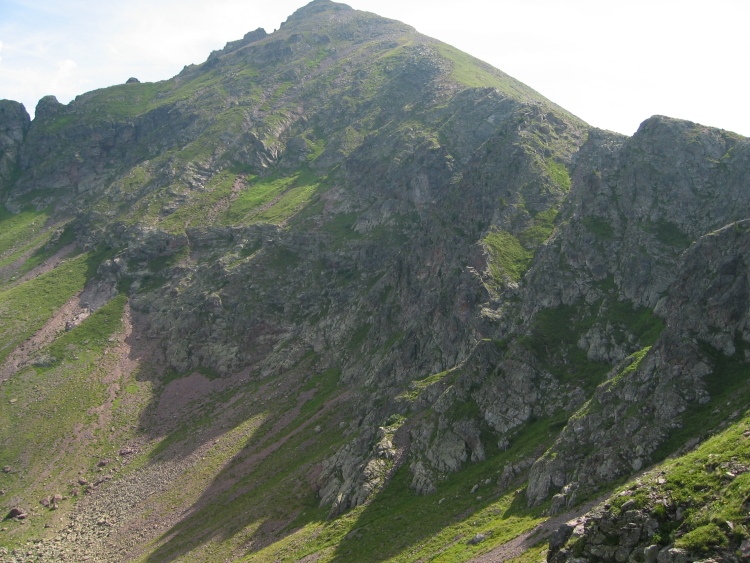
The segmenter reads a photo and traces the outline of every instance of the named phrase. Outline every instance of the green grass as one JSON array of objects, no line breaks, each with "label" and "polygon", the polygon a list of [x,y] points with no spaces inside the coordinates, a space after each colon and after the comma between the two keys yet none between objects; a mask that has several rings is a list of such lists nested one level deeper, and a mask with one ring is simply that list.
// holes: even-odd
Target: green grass
[{"label": "green grass", "polygon": [[52,226],[41,231],[31,235],[31,238],[25,240],[8,251],[0,260],[0,268],[7,268],[5,277],[11,282],[41,264],[59,249],[56,243],[50,246],[49,244],[55,232]]},{"label": "green grass", "polygon": [[555,160],[547,159],[544,162],[544,168],[550,178],[562,189],[566,192],[570,190],[571,180],[567,167],[563,164]]},{"label": "green grass", "polygon": [[[321,563],[328,561],[355,561],[359,562],[388,561],[400,562],[430,560],[440,553],[439,561],[452,562],[465,561],[472,557],[487,551],[529,529],[541,521],[541,510],[527,511],[518,500],[521,496],[514,493],[498,495],[490,484],[482,486],[475,496],[467,493],[474,483],[481,482],[494,473],[495,466],[486,462],[474,466],[462,473],[463,479],[453,475],[440,485],[436,494],[427,496],[416,496],[409,488],[411,476],[406,466],[402,466],[396,473],[385,490],[381,491],[371,503],[355,509],[343,516],[327,522],[322,521],[319,514],[309,513],[293,524],[291,529],[300,528],[296,533],[264,550],[248,556],[244,561],[266,561],[270,560],[295,561],[309,555],[319,554]],[[468,545],[468,541],[480,532],[486,534],[488,539],[476,546]]]},{"label": "green grass", "polygon": [[326,223],[322,226],[322,230],[332,237],[332,241],[331,245],[334,249],[339,248],[349,241],[361,238],[361,234],[357,232],[354,228],[358,217],[356,213],[340,213],[333,216],[330,221]]},{"label": "green grass", "polygon": [[371,328],[371,324],[365,323],[356,328],[352,333],[349,341],[347,345],[347,349],[351,352],[355,352],[359,351],[366,340]]},{"label": "green grass", "polygon": [[[75,231],[72,224],[69,223],[63,226],[59,224],[49,228],[32,239],[28,246],[32,248],[37,247],[24,261],[15,274],[20,275],[24,274],[41,265],[54,255],[64,247],[75,242]],[[52,229],[60,229],[62,230],[54,241],[52,240],[55,234]]]},{"label": "green grass", "polygon": [[[236,484],[208,501],[178,524],[173,530],[180,532],[157,548],[145,561],[159,561],[176,553],[182,553],[185,561],[207,561],[206,549],[214,559],[217,553],[232,549],[238,541],[241,545],[252,537],[259,524],[267,518],[284,518],[298,510],[319,513],[314,496],[307,488],[305,474],[315,464],[344,443],[337,420],[328,413],[320,413],[314,425],[309,425],[286,440],[267,458],[259,460],[253,468],[231,478]],[[221,483],[226,479],[221,473],[235,473],[235,466],[254,452],[282,438],[306,419],[307,415],[300,415],[299,422],[293,422],[276,435],[270,436],[260,429],[243,446],[230,463],[226,465],[215,475],[214,482]],[[276,403],[262,427],[271,428],[275,417],[289,410],[290,404]]]},{"label": "green grass", "polygon": [[[104,381],[115,368],[113,357],[102,354],[111,345],[110,337],[122,329],[122,316],[125,298],[117,297],[69,332],[65,332],[38,353],[43,357],[57,356],[57,361],[45,367],[27,367],[14,374],[0,389],[0,403],[9,407],[0,408],[0,465],[10,465],[17,474],[17,478],[4,480],[3,487],[24,506],[35,507],[39,499],[54,492],[69,496],[80,471],[88,472],[97,459],[110,454],[118,445],[110,440],[111,432],[117,432],[121,438],[135,422],[135,412],[125,419],[114,415],[111,427],[100,427],[100,416],[93,408],[103,406],[108,399],[107,386]],[[46,523],[50,523],[57,512],[34,512],[28,526],[14,528],[0,538],[0,544],[23,543],[25,537],[42,537]],[[61,512],[70,507],[74,500],[65,500]]]},{"label": "green grass", "polygon": [[[270,560],[293,561],[315,554],[320,556],[319,561],[402,561],[433,560],[461,562],[490,550],[529,529],[541,521],[544,508],[527,509],[523,490],[510,492],[497,490],[496,481],[505,464],[546,448],[565,424],[564,413],[560,416],[537,420],[527,424],[513,437],[510,449],[501,452],[488,438],[488,457],[484,462],[470,464],[458,473],[449,475],[437,484],[437,492],[426,496],[416,495],[410,489],[411,475],[407,465],[400,467],[387,486],[375,495],[371,502],[332,520],[325,521],[325,513],[312,509],[299,517],[289,528],[291,533],[267,548],[247,557],[245,561],[263,561]],[[487,539],[474,547],[467,542],[478,533],[486,534]],[[476,483],[480,488],[472,495],[469,491]],[[397,416],[395,423],[404,423],[404,416]]]},{"label": "green grass", "polygon": [[[540,451],[550,444],[564,424],[564,419],[552,417],[528,423],[514,438],[509,450],[501,452],[493,445],[487,448],[488,458],[483,462],[471,464],[437,484],[437,492],[426,496],[416,495],[410,489],[411,475],[407,465],[400,467],[385,489],[376,494],[371,502],[333,520],[322,522],[320,513],[314,512],[300,518],[289,527],[298,531],[268,548],[248,557],[245,561],[261,561],[270,560],[295,561],[309,555],[320,554],[320,561],[388,561],[401,562],[425,560],[452,562],[466,561],[515,537],[542,521],[544,508],[527,509],[523,490],[510,492],[498,490],[495,483],[506,462],[519,460],[533,451]],[[478,533],[486,534],[487,539],[474,547],[467,542]],[[479,488],[473,496],[469,491],[477,483]]]},{"label": "green grass", "polygon": [[92,314],[72,330],[63,334],[52,343],[47,349],[48,353],[58,361],[75,354],[82,349],[95,353],[99,353],[109,346],[109,337],[122,328],[122,317],[127,297],[121,293]]},{"label": "green grass", "polygon": [[[155,99],[158,94],[167,92],[174,87],[175,82],[171,80],[154,83],[140,83],[116,85],[96,91],[87,102],[89,114],[100,118],[107,117],[121,119],[132,117],[146,112],[155,107]],[[52,125],[61,126],[54,121]]]},{"label": "green grass", "polygon": [[457,368],[452,368],[452,369],[437,373],[420,380],[413,381],[409,384],[409,388],[397,397],[411,402],[415,401],[424,390],[433,385],[440,382],[449,377],[452,381],[458,374]]},{"label": "green grass", "polygon": [[9,254],[17,255],[19,247],[25,249],[29,246],[29,242],[42,230],[49,217],[48,211],[39,211],[32,209],[27,209],[18,214],[14,215],[6,211],[4,207],[0,206],[0,258],[4,258]]},{"label": "green grass", "polygon": [[19,286],[0,292],[0,363],[18,345],[40,330],[58,309],[83,288],[88,276],[91,275],[100,262],[94,255],[84,254],[66,261],[54,269]]},{"label": "green grass", "polygon": [[310,378],[301,390],[306,391],[311,389],[315,389],[315,394],[313,398],[304,403],[301,408],[301,417],[304,419],[321,410],[325,402],[334,395],[335,391],[339,388],[339,383],[341,370],[337,368],[330,368],[322,373]]},{"label": "green grass", "polygon": [[663,220],[653,223],[650,222],[645,224],[646,229],[656,235],[657,239],[663,244],[667,246],[671,246],[681,250],[689,247],[692,242],[691,237],[683,232],[676,224]]},{"label": "green grass", "polygon": [[534,253],[525,249],[519,240],[508,232],[500,230],[489,233],[482,241],[489,255],[489,269],[492,277],[498,285],[503,285],[508,280],[518,282],[529,267]]},{"label": "green grass", "polygon": [[[750,528],[747,517],[747,507],[750,497],[750,413],[746,412],[736,423],[710,438],[693,451],[676,458],[667,460],[650,471],[617,489],[608,501],[613,515],[608,517],[615,530],[627,523],[617,519],[622,516],[625,503],[647,514],[658,523],[658,530],[650,537],[641,537],[641,542],[647,544],[670,545],[687,550],[690,560],[715,558],[722,561],[722,555],[737,553],[742,542],[750,537]],[[582,552],[591,537],[585,537],[571,542],[568,546],[573,552]]]},{"label": "green grass", "polygon": [[[666,482],[661,488],[671,501],[669,505],[670,511],[682,506],[685,518],[681,523],[675,520],[667,521],[660,531],[664,544],[674,540],[675,545],[699,554],[709,551],[713,548],[729,546],[730,542],[739,544],[742,539],[750,537],[750,528],[747,521],[747,500],[750,495],[750,473],[738,468],[750,466],[750,441],[746,435],[750,429],[750,420],[746,414],[744,419],[723,432],[709,439],[694,451],[674,460],[667,461],[662,468],[665,473]],[[734,522],[734,529],[727,528],[727,522]],[[727,473],[731,473],[736,477],[728,477]]]},{"label": "green grass", "polygon": [[312,183],[299,185],[290,189],[282,195],[278,202],[266,210],[259,213],[253,218],[253,222],[266,222],[275,224],[279,224],[294,215],[304,207],[317,192],[319,185],[318,183]]},{"label": "green grass", "polygon": [[296,176],[286,177],[270,176],[266,178],[256,178],[248,182],[248,185],[231,204],[222,218],[222,224],[243,224],[249,221],[257,214],[260,207],[270,202],[290,188],[296,180]]},{"label": "green grass", "polygon": [[[289,410],[295,399],[288,402],[264,403],[266,418],[243,446],[237,450],[229,463],[204,461],[215,467],[205,485],[206,495],[174,528],[165,531],[162,540],[142,561],[150,563],[177,557],[184,562],[220,559],[251,561],[296,561],[308,555],[319,553],[321,561],[412,561],[440,556],[440,560],[461,562],[487,551],[529,529],[542,520],[543,506],[529,511],[522,491],[508,493],[498,490],[495,483],[505,464],[546,448],[562,426],[556,418],[538,420],[525,426],[514,439],[510,449],[502,452],[489,442],[487,461],[474,464],[438,483],[438,493],[427,496],[416,495],[410,489],[411,476],[407,465],[402,466],[383,490],[375,494],[372,501],[335,518],[328,518],[328,507],[319,507],[317,494],[310,488],[306,477],[322,459],[329,456],[350,439],[342,433],[340,424],[348,419],[346,411],[325,411],[320,407],[339,390],[339,370],[331,369],[315,375],[299,386],[300,391],[317,390],[312,399],[302,405],[299,416],[278,434],[271,433],[281,415]],[[192,440],[199,432],[195,429],[209,427],[213,420],[209,410],[202,413],[199,420],[191,419],[192,430],[168,439],[170,444]],[[255,457],[254,453],[272,444],[281,444],[269,456],[250,466],[243,465],[243,460]],[[263,522],[276,520],[287,524],[269,535],[261,532]],[[209,493],[214,484],[224,483],[237,482],[217,494]],[[467,544],[479,532],[486,534],[488,539],[476,546]],[[390,423],[403,424],[406,417],[397,416]],[[473,495],[469,493],[475,483],[480,489]]]},{"label": "green grass", "polygon": [[303,260],[296,252],[284,247],[275,247],[269,250],[265,258],[264,263],[269,268],[275,270],[276,274],[278,275],[282,274],[295,267]]},{"label": "green grass", "polygon": [[611,380],[613,385],[617,383],[620,379],[625,378],[634,373],[640,366],[643,360],[650,350],[651,346],[647,346],[631,355],[626,359],[629,363],[620,373]]},{"label": "green grass", "polygon": [[[85,119],[89,121],[95,119],[126,119],[141,115],[162,106],[169,106],[179,102],[191,100],[204,105],[209,101],[221,101],[227,96],[226,88],[234,84],[250,84],[246,89],[250,98],[255,93],[250,81],[257,77],[259,71],[247,65],[239,71],[228,76],[216,69],[192,75],[187,79],[173,79],[151,83],[120,84],[95,91],[79,102],[86,108]],[[50,124],[50,132],[55,132],[69,125],[75,119],[69,114],[64,114]]]},{"label": "green grass", "polygon": [[237,176],[229,171],[225,170],[212,177],[203,190],[193,195],[189,201],[174,212],[161,221],[161,226],[171,232],[178,232],[192,226],[205,224],[208,213],[223,199],[230,197],[233,185]]},{"label": "green grass", "polygon": [[709,523],[698,526],[681,537],[675,542],[675,547],[686,549],[692,552],[708,552],[711,548],[718,547],[725,547],[729,545],[729,540],[726,533],[716,523],[710,522]]},{"label": "green grass", "polygon": [[528,87],[489,65],[451,46],[438,42],[435,46],[440,55],[452,62],[451,77],[454,81],[462,85],[473,88],[496,88],[509,95],[524,100],[544,100],[540,95]]},{"label": "green grass", "polygon": [[631,334],[637,337],[639,342],[645,346],[650,346],[655,342],[663,330],[665,325],[663,320],[653,314],[650,309],[643,307],[634,307],[632,303],[627,301],[610,301],[605,316],[606,320],[616,326],[621,327]]},{"label": "green grass", "polygon": [[551,208],[537,214],[534,218],[532,226],[520,233],[518,237],[521,244],[528,250],[533,250],[547,240],[554,230],[554,222],[559,212],[555,209]]},{"label": "green grass", "polygon": [[519,556],[508,560],[506,563],[546,563],[547,559],[548,546],[548,542],[540,542],[540,543],[532,547]]},{"label": "green grass", "polygon": [[210,124],[201,134],[187,145],[174,153],[175,160],[182,163],[187,164],[198,161],[204,161],[210,159],[214,154],[217,148],[217,139],[222,139],[229,134],[238,135],[242,134],[242,127],[245,117],[244,111],[240,108],[234,107],[214,114],[211,119]]},{"label": "green grass", "polygon": [[266,178],[256,179],[233,201],[221,220],[225,224],[238,224],[267,223],[280,224],[303,210],[313,199],[326,184],[326,178],[305,168],[290,176],[284,176],[272,175]]}]

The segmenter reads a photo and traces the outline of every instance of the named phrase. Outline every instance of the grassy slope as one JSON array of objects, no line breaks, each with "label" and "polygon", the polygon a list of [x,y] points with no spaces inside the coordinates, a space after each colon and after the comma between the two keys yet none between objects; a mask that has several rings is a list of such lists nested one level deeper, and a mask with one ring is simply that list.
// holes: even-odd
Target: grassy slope
[{"label": "grassy slope", "polygon": [[[313,398],[303,404],[297,416],[278,434],[269,435],[267,430],[278,423],[278,413],[290,411],[295,401],[264,403],[265,412],[250,409],[241,419],[251,421],[250,411],[266,418],[231,461],[226,464],[207,456],[206,463],[216,469],[208,490],[220,483],[236,482],[213,497],[210,492],[195,504],[190,515],[162,536],[164,540],[155,543],[153,553],[142,559],[151,563],[179,556],[180,561],[231,560],[238,557],[245,561],[294,560],[316,553],[320,561],[375,561],[379,560],[412,561],[437,555],[446,561],[464,561],[514,537],[538,523],[543,509],[527,510],[522,491],[501,491],[495,484],[505,464],[546,447],[554,436],[553,421],[540,420],[530,425],[514,442],[514,446],[506,452],[495,451],[485,462],[475,464],[439,484],[436,495],[418,496],[409,489],[410,475],[407,466],[401,467],[387,486],[369,503],[332,520],[327,519],[327,507],[320,508],[307,476],[325,455],[330,455],[344,440],[339,426],[343,413],[322,408],[326,400],[336,395],[336,387],[331,385],[336,372],[327,372],[331,377],[323,374]],[[239,482],[234,467],[244,467],[245,460],[266,447],[270,437],[282,445],[268,457],[249,468],[242,469]],[[487,535],[487,540],[475,546],[467,544],[478,532]],[[212,417],[208,416],[201,423],[209,434]],[[181,437],[172,442],[172,446],[189,439],[180,431]],[[281,528],[276,534],[266,531],[273,524]],[[472,495],[471,490],[476,483],[479,487]]]},{"label": "grassy slope", "polygon": [[[708,558],[715,550],[732,547],[737,548],[744,539],[750,538],[750,529],[747,522],[747,503],[750,496],[750,410],[740,418],[687,454],[666,460],[636,480],[621,487],[620,491],[630,490],[631,494],[614,496],[611,503],[616,514],[624,503],[632,499],[638,508],[647,512],[660,523],[660,528],[649,541],[665,546],[671,544],[688,550],[695,555]],[[684,516],[680,519],[674,516],[679,508]]]},{"label": "grassy slope", "polygon": [[[118,415],[112,407],[110,392],[118,389],[106,381],[116,369],[114,358],[105,354],[122,331],[122,319],[125,297],[119,296],[84,320],[79,326],[58,336],[53,342],[40,351],[40,355],[51,359],[43,365],[22,368],[0,387],[0,465],[9,466],[13,472],[4,476],[2,486],[6,491],[5,501],[32,511],[27,526],[11,526],[9,533],[0,538],[0,545],[14,545],[28,537],[44,536],[44,525],[51,523],[53,514],[42,510],[38,503],[41,498],[57,493],[69,497],[77,487],[78,474],[92,471],[97,459],[112,456],[132,420]],[[66,501],[59,514],[65,514],[72,506],[72,501]],[[96,409],[108,403],[106,412]],[[79,260],[85,265],[86,256]],[[104,427],[103,422],[113,425]]]},{"label": "grassy slope", "polygon": [[77,292],[82,289],[87,278],[94,266],[90,255],[84,254],[64,262],[55,269],[23,284],[0,292],[0,355],[0,361],[4,360],[12,350],[39,330],[51,318],[53,314]]},{"label": "grassy slope", "polygon": [[[269,431],[280,415],[297,404],[297,398],[277,400],[251,418],[246,410],[218,439],[218,445],[193,472],[178,480],[153,503],[178,509],[193,505],[196,510],[154,544],[143,561],[164,561],[178,554],[179,561],[209,561],[240,557],[243,561],[294,560],[316,552],[320,561],[414,561],[418,560],[465,561],[533,527],[541,519],[541,510],[527,511],[522,493],[497,491],[495,483],[503,464],[549,441],[551,434],[539,425],[514,442],[521,448],[492,454],[486,462],[475,464],[439,484],[437,494],[417,497],[408,490],[409,474],[405,466],[397,472],[390,484],[368,504],[330,521],[318,506],[315,494],[304,483],[304,474],[341,441],[340,415],[319,409],[337,393],[335,371],[300,386],[300,391],[317,391],[275,440],[290,436],[283,445],[227,489],[211,497],[204,494],[229,476],[232,466],[271,442]],[[51,367],[26,369],[3,388],[3,404],[16,397],[13,408],[0,410],[3,445],[0,464],[37,468],[27,473],[11,473],[2,484],[12,497],[36,498],[52,493],[55,486],[64,487],[81,468],[90,472],[92,461],[81,464],[77,460],[109,456],[125,436],[111,437],[96,425],[89,409],[106,401],[106,355],[110,335],[121,330],[120,319],[125,298],[118,298],[77,328],[50,345],[47,351],[60,360]],[[728,483],[725,472],[750,463],[749,418],[745,419],[683,458],[667,461],[661,469],[667,476],[662,487],[676,503],[689,507],[685,522],[678,530],[664,530],[664,540],[695,549],[731,542],[720,522],[742,522],[742,504],[750,491],[745,473]],[[144,450],[139,467],[169,446],[192,440],[212,426],[212,417],[207,414],[167,439],[167,447],[153,449],[164,441],[160,437]],[[149,392],[141,396],[139,406],[126,412],[117,404],[130,394],[143,392],[142,383],[127,379],[110,409],[126,429],[140,418]],[[24,530],[18,526],[0,542],[42,535],[45,518],[36,516]],[[93,428],[93,438],[73,445],[65,440],[77,424]],[[538,561],[545,549],[540,545],[518,561]],[[278,534],[269,535],[263,525],[275,521],[286,523]],[[466,542],[480,532],[489,538],[474,547]],[[317,412],[319,431],[305,421]],[[746,531],[742,524],[733,534],[745,537]],[[218,408],[227,397],[216,396],[213,400]],[[254,552],[249,542],[258,543],[261,551]],[[469,491],[476,483],[480,487],[473,495]]]}]

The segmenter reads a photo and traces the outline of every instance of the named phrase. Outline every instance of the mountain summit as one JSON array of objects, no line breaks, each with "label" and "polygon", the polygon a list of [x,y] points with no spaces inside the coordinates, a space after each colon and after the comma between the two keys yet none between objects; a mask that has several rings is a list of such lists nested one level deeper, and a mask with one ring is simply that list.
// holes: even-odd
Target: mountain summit
[{"label": "mountain summit", "polygon": [[[0,536],[0,561],[405,561],[510,557],[521,537],[550,516],[568,520],[583,502],[658,464],[571,528],[562,527],[551,539],[549,560],[689,560],[698,556],[730,559],[750,546],[743,511],[750,452],[743,442],[725,447],[748,426],[748,231],[750,144],[743,136],[667,117],[653,116],[631,138],[595,129],[503,72],[398,22],[325,0],[316,0],[291,15],[274,34],[258,28],[164,82],[123,84],[83,94],[65,106],[50,95],[40,100],[33,122],[18,102],[0,101],[0,467],[0,501],[8,516]],[[688,484],[682,468],[698,459],[704,464]]]}]

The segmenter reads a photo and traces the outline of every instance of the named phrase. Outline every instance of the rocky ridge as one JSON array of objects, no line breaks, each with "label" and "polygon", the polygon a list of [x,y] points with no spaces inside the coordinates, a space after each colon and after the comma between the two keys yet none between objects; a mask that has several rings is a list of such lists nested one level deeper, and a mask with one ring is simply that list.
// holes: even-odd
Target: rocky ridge
[{"label": "rocky ridge", "polygon": [[[304,436],[299,448],[321,447],[292,470],[330,518],[370,505],[395,482],[426,495],[441,491],[452,475],[476,467],[493,467],[481,486],[500,492],[528,479],[525,502],[557,512],[664,457],[749,406],[745,385],[748,292],[747,279],[748,140],[728,132],[658,115],[646,121],[632,138],[593,129],[508,76],[400,23],[318,0],[292,15],[276,33],[255,30],[170,80],[153,84],[133,82],[83,95],[65,107],[52,97],[41,99],[33,123],[14,101],[0,104],[0,191],[5,207],[32,236],[2,245],[2,288],[21,296],[23,274],[68,243],[90,253],[88,271],[74,292],[94,323],[125,297],[134,315],[133,334],[151,346],[108,399],[77,408],[120,412],[155,451],[142,475],[174,453],[201,447],[189,431],[198,419],[215,436],[266,415],[260,389],[275,389],[267,436]],[[216,466],[215,478],[195,508],[236,503],[252,492],[257,457],[280,455],[261,433]],[[71,323],[66,347],[31,351],[47,361],[21,367],[6,383],[8,396],[22,392],[16,383],[51,373],[67,382],[59,361],[79,362],[92,338],[69,344],[90,325]],[[154,545],[150,561],[164,560],[172,550],[199,553],[210,528],[187,517]],[[198,386],[169,408],[165,406],[177,382],[200,381]],[[93,449],[97,433],[82,419],[69,428]],[[98,498],[80,504],[79,522],[97,522]],[[106,560],[118,547],[92,538],[87,550]],[[116,537],[128,544],[128,515],[120,515]],[[252,537],[259,551],[277,531],[273,527]],[[28,476],[37,471],[32,462],[13,459]],[[10,432],[1,438],[7,449],[21,447]],[[24,499],[24,488],[14,480],[13,499]],[[28,418],[40,399],[21,403]]]}]

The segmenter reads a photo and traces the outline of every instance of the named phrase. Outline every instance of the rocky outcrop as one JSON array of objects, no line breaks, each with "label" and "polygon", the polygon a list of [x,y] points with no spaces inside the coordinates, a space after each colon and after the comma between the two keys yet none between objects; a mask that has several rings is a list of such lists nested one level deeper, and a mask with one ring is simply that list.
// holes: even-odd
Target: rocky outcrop
[{"label": "rocky outcrop", "polygon": [[[548,304],[590,302],[605,297],[600,283],[611,278],[618,290],[617,297],[650,308],[666,321],[666,329],[651,348],[614,369],[586,406],[572,418],[553,449],[535,464],[530,477],[528,497],[534,504],[569,482],[591,488],[646,466],[674,428],[681,426],[682,413],[692,404],[705,404],[712,400],[705,381],[713,376],[721,377],[716,358],[704,346],[736,358],[734,342],[742,338],[747,296],[744,265],[746,259],[745,222],[738,222],[702,237],[686,251],[690,241],[735,219],[747,203],[735,207],[713,202],[731,194],[731,199],[744,201],[745,165],[748,143],[728,133],[659,117],[646,121],[634,138],[624,143],[611,136],[594,136],[579,156],[570,206],[563,213],[570,217],[568,225],[545,250],[530,273],[528,291],[544,297]],[[569,260],[569,267],[554,269],[550,260],[559,265],[559,252]],[[527,306],[539,307],[538,300],[526,299]],[[634,341],[624,351],[635,353]]]},{"label": "rocky outcrop", "polygon": [[666,328],[657,342],[629,365],[624,366],[608,381],[599,387],[587,405],[572,418],[554,447],[532,467],[527,494],[531,502],[541,502],[551,491],[573,481],[589,489],[640,469],[654,460],[654,454],[674,430],[684,424],[684,413],[690,409],[711,404],[717,380],[728,377],[726,363],[731,361],[745,366],[744,342],[749,341],[748,322],[750,243],[750,222],[742,221],[702,237],[686,251],[676,277],[662,306],[666,321]]},{"label": "rocky outcrop", "polygon": [[4,194],[14,180],[18,170],[18,161],[20,148],[28,131],[30,123],[30,118],[23,105],[17,102],[6,100],[0,100],[0,194]]},{"label": "rocky outcrop", "polygon": [[750,460],[747,454],[747,441],[750,436],[746,419],[737,422],[730,428],[683,457],[642,475],[587,514],[560,527],[551,538],[547,560],[553,563],[601,561],[676,562],[709,561],[744,561],[750,554],[750,544],[743,524],[735,523],[746,513],[747,499],[744,493],[733,493],[750,469]]}]

